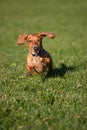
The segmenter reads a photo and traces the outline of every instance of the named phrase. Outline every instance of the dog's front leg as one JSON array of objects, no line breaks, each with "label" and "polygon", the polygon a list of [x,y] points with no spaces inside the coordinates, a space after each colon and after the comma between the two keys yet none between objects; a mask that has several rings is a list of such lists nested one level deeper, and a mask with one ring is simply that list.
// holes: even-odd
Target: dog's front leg
[{"label": "dog's front leg", "polygon": [[31,76],[32,74],[33,68],[27,65],[26,64],[27,71],[28,69],[27,76]]}]

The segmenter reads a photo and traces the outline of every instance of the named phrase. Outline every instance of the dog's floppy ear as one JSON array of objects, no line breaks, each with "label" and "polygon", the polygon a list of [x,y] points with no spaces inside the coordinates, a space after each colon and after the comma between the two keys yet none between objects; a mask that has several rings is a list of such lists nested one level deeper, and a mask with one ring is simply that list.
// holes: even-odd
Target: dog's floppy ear
[{"label": "dog's floppy ear", "polygon": [[38,34],[42,37],[42,38],[46,36],[52,39],[55,38],[55,34],[50,32],[44,33],[46,32],[42,32]]},{"label": "dog's floppy ear", "polygon": [[26,34],[23,34],[19,35],[17,44],[22,45],[20,44],[24,44],[24,42],[26,39],[28,35]]}]

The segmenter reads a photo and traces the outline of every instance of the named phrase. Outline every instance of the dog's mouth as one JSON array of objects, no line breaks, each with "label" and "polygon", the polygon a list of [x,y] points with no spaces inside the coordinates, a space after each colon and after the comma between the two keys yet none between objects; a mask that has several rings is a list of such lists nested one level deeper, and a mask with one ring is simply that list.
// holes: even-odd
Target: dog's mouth
[{"label": "dog's mouth", "polygon": [[39,57],[39,51],[37,52],[33,52],[32,55],[37,57],[38,55]]},{"label": "dog's mouth", "polygon": [[32,55],[38,56],[40,52],[40,47],[36,46],[34,46],[32,51]]}]

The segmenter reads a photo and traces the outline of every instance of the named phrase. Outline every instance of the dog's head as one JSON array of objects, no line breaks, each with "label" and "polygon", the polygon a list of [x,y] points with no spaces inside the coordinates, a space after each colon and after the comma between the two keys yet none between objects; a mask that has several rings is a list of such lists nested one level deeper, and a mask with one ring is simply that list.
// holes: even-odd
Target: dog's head
[{"label": "dog's head", "polygon": [[47,33],[41,32],[43,33],[31,34],[25,34],[19,35],[18,39],[18,43],[19,45],[24,44],[25,39],[26,40],[28,47],[29,51],[32,55],[36,55],[39,54],[40,50],[41,52],[42,46],[42,39],[46,36],[52,39],[56,36],[55,35],[54,33]]}]

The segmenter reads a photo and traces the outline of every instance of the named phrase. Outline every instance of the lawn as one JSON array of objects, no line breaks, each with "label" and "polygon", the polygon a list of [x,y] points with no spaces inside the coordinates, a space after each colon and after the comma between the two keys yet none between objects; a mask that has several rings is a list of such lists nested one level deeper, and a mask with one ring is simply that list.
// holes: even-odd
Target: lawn
[{"label": "lawn", "polygon": [[[87,130],[87,0],[35,0],[0,0],[0,130]],[[55,39],[44,38],[43,43],[44,48],[52,55],[53,59],[54,68],[52,74],[48,78],[43,74],[36,76],[26,77],[26,66],[25,68],[26,61],[26,57],[28,50],[25,43],[23,46],[18,46],[17,43],[18,35],[25,33],[36,33],[39,32],[54,32],[56,35]]]}]

